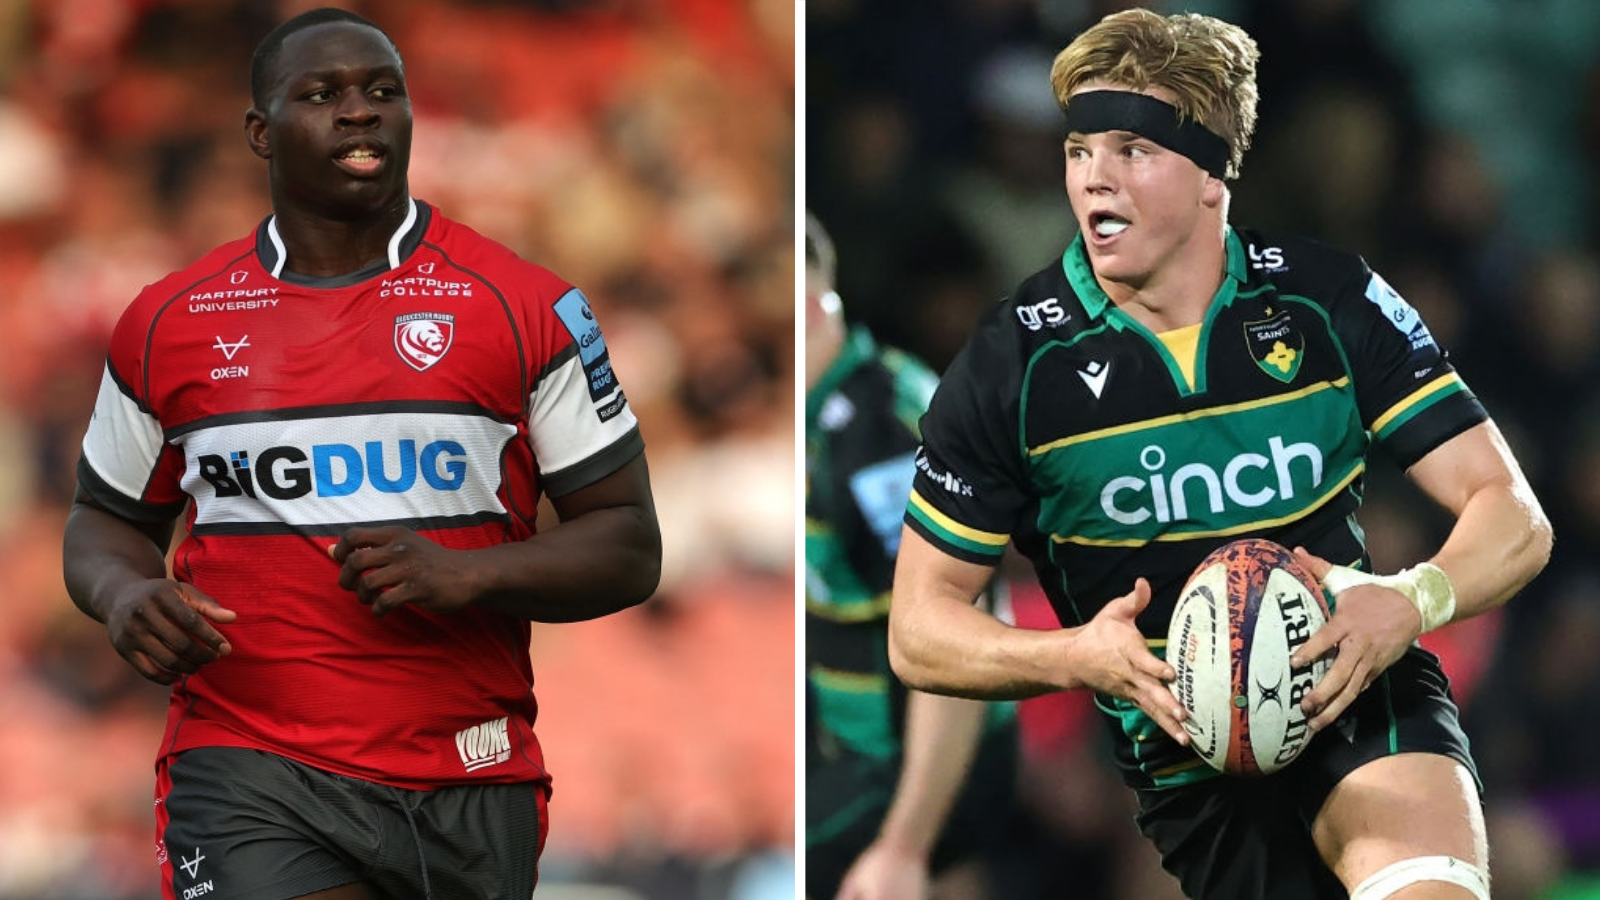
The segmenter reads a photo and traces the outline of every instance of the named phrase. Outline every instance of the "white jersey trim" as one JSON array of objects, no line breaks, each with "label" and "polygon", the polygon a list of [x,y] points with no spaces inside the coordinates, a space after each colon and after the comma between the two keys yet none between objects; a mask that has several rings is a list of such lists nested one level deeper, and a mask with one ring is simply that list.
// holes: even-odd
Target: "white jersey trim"
[{"label": "white jersey trim", "polygon": [[[529,430],[530,442],[541,471],[548,473],[566,470],[600,453],[624,438],[637,427],[637,421],[618,387],[598,402],[590,398],[588,376],[579,357],[575,354],[558,367],[547,372],[530,395]],[[602,417],[601,409],[616,411]]]},{"label": "white jersey trim", "polygon": [[103,373],[93,413],[82,446],[85,461],[108,485],[131,500],[143,501],[145,488],[158,465],[164,444],[162,428],[156,418],[140,409],[137,403],[123,391],[107,366]]}]

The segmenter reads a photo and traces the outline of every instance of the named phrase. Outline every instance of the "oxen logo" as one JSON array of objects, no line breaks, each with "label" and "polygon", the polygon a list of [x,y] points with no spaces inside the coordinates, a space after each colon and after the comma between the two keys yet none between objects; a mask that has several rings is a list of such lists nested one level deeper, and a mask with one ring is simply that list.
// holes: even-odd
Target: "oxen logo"
[{"label": "oxen logo", "polygon": [[426,370],[443,358],[450,348],[453,338],[453,315],[437,313],[413,313],[396,317],[394,337],[396,350],[402,359],[418,371]]}]

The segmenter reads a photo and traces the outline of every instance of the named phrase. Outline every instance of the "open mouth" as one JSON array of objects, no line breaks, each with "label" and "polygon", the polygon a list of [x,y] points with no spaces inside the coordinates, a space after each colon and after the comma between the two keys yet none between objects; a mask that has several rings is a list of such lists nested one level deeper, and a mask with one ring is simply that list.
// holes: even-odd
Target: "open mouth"
[{"label": "open mouth", "polygon": [[345,151],[335,156],[335,162],[346,170],[358,175],[368,175],[376,173],[381,166],[385,155],[382,150],[371,146],[358,146]]},{"label": "open mouth", "polygon": [[1114,237],[1129,227],[1131,223],[1127,220],[1113,214],[1096,212],[1090,215],[1089,220],[1090,228],[1095,235],[1104,238]]}]

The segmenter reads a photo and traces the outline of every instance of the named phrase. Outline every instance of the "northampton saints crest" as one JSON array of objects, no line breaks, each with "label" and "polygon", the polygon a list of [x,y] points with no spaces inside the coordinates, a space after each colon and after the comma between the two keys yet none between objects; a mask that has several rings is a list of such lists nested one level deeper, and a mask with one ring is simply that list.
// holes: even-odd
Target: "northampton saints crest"
[{"label": "northampton saints crest", "polygon": [[1269,375],[1287,384],[1293,380],[1299,369],[1304,350],[1304,337],[1293,325],[1290,315],[1286,310],[1276,312],[1269,306],[1266,310],[1267,319],[1245,322],[1244,326],[1246,342],[1252,357],[1260,368]]}]

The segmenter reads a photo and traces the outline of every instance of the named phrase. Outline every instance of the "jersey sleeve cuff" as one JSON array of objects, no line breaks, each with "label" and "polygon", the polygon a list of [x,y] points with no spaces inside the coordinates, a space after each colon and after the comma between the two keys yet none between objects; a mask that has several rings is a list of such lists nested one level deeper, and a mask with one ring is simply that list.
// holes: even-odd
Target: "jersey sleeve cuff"
[{"label": "jersey sleeve cuff", "polygon": [[994,565],[1002,556],[1009,541],[1008,535],[983,531],[963,525],[934,508],[917,493],[913,491],[904,519],[905,523],[932,544],[951,556],[981,565]]},{"label": "jersey sleeve cuff", "polygon": [[77,475],[79,486],[97,506],[118,517],[129,521],[143,523],[164,523],[172,521],[182,514],[187,503],[186,499],[175,503],[157,504],[144,502],[127,496],[113,487],[95,471],[85,458],[80,457],[77,467]]},{"label": "jersey sleeve cuff", "polygon": [[578,463],[556,472],[544,473],[542,477],[545,493],[552,497],[564,496],[596,482],[620,469],[645,450],[642,436],[636,425],[627,434],[598,453]]}]

